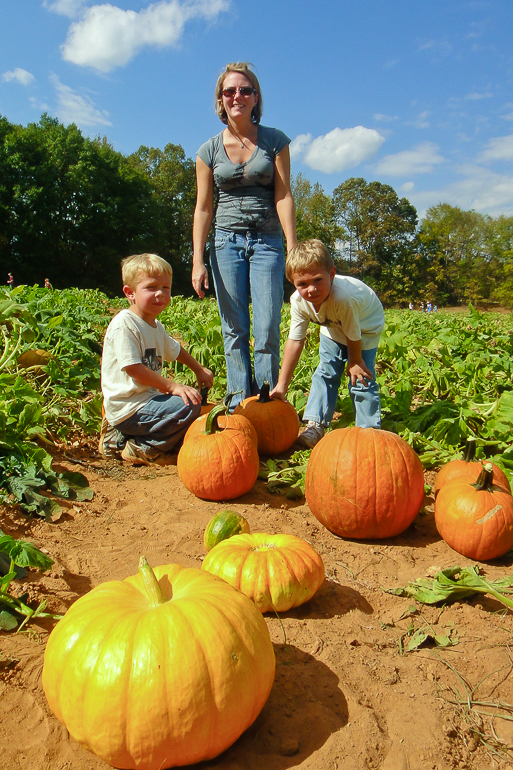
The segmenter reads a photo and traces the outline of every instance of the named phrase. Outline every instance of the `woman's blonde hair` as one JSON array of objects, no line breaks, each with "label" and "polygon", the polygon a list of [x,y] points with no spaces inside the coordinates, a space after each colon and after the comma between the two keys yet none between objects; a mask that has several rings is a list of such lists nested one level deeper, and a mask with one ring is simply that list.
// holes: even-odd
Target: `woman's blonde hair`
[{"label": "woman's blonde hair", "polygon": [[121,261],[123,285],[126,285],[133,289],[146,277],[157,277],[163,275],[169,275],[171,281],[173,273],[171,265],[165,260],[156,254],[147,253],[128,256]]},{"label": "woman's blonde hair", "polygon": [[318,239],[309,239],[299,243],[288,253],[286,261],[286,275],[289,281],[293,282],[291,277],[295,274],[301,274],[307,272],[313,267],[317,267],[330,272],[336,266],[327,247]]},{"label": "woman's blonde hair", "polygon": [[253,65],[247,62],[233,62],[226,65],[220,74],[216,83],[214,101],[215,112],[224,124],[228,123],[226,111],[223,104],[222,95],[223,86],[226,75],[232,72],[240,73],[245,76],[255,90],[258,96],[258,100],[252,111],[252,121],[256,124],[260,123],[263,110],[263,101],[259,82],[257,77],[252,69]]}]

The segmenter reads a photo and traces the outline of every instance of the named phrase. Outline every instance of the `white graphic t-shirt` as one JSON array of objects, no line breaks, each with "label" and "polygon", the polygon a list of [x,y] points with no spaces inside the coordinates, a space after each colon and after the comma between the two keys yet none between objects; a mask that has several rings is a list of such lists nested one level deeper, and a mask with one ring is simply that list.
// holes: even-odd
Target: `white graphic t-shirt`
[{"label": "white graphic t-shirt", "polygon": [[113,318],[106,331],[103,348],[101,375],[101,384],[103,395],[105,412],[108,422],[112,425],[116,425],[134,414],[148,401],[160,394],[159,390],[139,384],[126,373],[125,368],[130,365],[142,363],[160,375],[164,361],[174,361],[180,353],[180,343],[170,337],[161,323],[157,319],[155,329],[130,310],[124,309]]},{"label": "white graphic t-shirt", "polygon": [[347,345],[347,338],[353,341],[362,340],[362,350],[377,348],[385,320],[383,308],[379,299],[373,290],[363,282],[353,277],[336,275],[329,295],[317,312],[312,303],[302,298],[297,290],[290,298],[291,314],[289,339],[300,340],[305,339],[309,321],[321,326],[320,333],[342,344]]}]

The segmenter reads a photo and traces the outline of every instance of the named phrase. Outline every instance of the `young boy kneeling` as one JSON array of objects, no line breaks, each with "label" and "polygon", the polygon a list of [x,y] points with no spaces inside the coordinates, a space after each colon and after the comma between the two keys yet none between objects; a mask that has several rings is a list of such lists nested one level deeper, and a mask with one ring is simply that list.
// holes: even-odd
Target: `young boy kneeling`
[{"label": "young boy kneeling", "polygon": [[314,374],[304,417],[308,425],[295,443],[310,449],[322,438],[333,417],[339,388],[344,371],[349,375],[349,392],[352,400],[356,426],[380,428],[381,424],[381,409],[379,388],[375,380],[375,359],[380,336],[384,325],[384,313],[382,305],[373,290],[360,280],[351,277],[336,275],[336,268],[327,248],[320,240],[310,239],[299,244],[289,252],[286,263],[286,274],[297,290],[290,299],[291,313],[291,324],[278,382],[271,395],[285,400],[287,390],[303,349],[309,321],[320,325],[320,362]]},{"label": "young boy kneeling", "polygon": [[161,374],[163,362],[176,360],[190,368],[194,373],[199,383],[211,387],[213,380],[213,373],[203,366],[181,347],[180,343],[169,336],[157,317],[169,304],[172,280],[172,269],[168,262],[153,253],[129,256],[122,261],[123,291],[131,306],[119,312],[110,323],[105,334],[102,362],[102,388],[105,413],[100,434],[99,451],[104,457],[119,457],[135,464],[147,464],[158,459],[162,453],[170,451],[183,436],[191,422],[200,414],[201,397],[199,391],[190,386],[177,383]]}]

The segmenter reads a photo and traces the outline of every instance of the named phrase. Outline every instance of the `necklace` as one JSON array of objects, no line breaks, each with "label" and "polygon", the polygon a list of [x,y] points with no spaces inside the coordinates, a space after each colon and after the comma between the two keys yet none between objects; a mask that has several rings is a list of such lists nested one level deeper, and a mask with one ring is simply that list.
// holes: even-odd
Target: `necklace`
[{"label": "necklace", "polygon": [[237,141],[240,142],[240,147],[241,149],[246,148],[245,143],[244,145],[244,140],[231,129],[228,125],[228,130]]}]

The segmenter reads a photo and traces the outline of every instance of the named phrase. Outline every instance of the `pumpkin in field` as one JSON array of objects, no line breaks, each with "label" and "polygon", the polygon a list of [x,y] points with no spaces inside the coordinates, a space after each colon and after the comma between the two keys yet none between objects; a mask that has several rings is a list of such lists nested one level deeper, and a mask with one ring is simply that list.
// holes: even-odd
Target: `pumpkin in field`
[{"label": "pumpkin in field", "polygon": [[241,515],[229,510],[224,510],[214,515],[208,523],[204,533],[204,544],[207,551],[210,551],[216,544],[237,534],[246,534],[250,532],[250,526],[247,520]]},{"label": "pumpkin in field", "polygon": [[320,556],[308,543],[292,535],[255,533],[236,535],[219,543],[211,549],[203,561],[202,569],[217,575],[241,591],[253,601],[261,612],[271,611],[282,612],[302,604],[313,596],[324,580],[324,565]]},{"label": "pumpkin in field", "polygon": [[218,415],[225,409],[221,403],[208,413],[204,431],[183,443],[177,458],[177,467],[179,478],[187,489],[198,497],[208,500],[227,500],[236,498],[248,492],[253,486],[258,476],[259,460],[257,448],[253,440],[240,431],[229,429],[220,430],[217,423]]},{"label": "pumpkin in field", "polygon": [[[258,442],[258,438],[254,427],[247,418],[239,414],[235,414],[219,413],[217,420],[217,425],[222,430],[226,428],[240,431],[252,439],[256,447]],[[187,430],[183,440],[184,442],[193,436],[203,433],[205,429],[208,413],[201,415],[195,420],[191,424]]]},{"label": "pumpkin in field", "polygon": [[[443,485],[457,478],[462,478],[470,481],[475,482],[481,473],[484,463],[475,460],[476,443],[475,439],[469,438],[466,443],[463,458],[450,461],[443,466],[437,475],[435,483],[434,492],[436,496]],[[511,493],[511,488],[507,477],[503,470],[491,462],[494,475],[494,483],[499,486],[502,486],[506,491]]]},{"label": "pumpkin in field", "polygon": [[234,742],[256,719],[270,692],[274,676],[275,662],[273,648],[265,621],[249,599],[224,582],[201,570],[173,565],[156,567],[154,573],[142,556],[138,575],[123,580],[103,583],[76,601],[51,633],[46,647],[42,677],[44,691],[52,710],[74,739],[115,768],[154,770],[197,763],[217,756]]},{"label": "pumpkin in field", "polygon": [[501,556],[513,546],[513,497],[501,487],[494,484],[494,474],[492,464],[486,463],[475,483],[463,478],[458,478],[441,486],[435,501],[435,524],[440,535],[451,548],[468,558],[484,561]]},{"label": "pumpkin in field", "polygon": [[268,455],[278,454],[289,449],[297,438],[299,429],[299,418],[294,408],[289,402],[285,402],[280,399],[270,397],[269,383],[264,383],[259,396],[252,396],[241,402],[235,409],[235,414],[240,414],[244,416],[252,423],[256,430],[258,438],[258,450],[261,454]]},{"label": "pumpkin in field", "polygon": [[312,513],[328,530],[342,537],[361,539],[379,539],[392,537],[404,531],[412,522],[418,513],[424,498],[424,481],[422,464],[413,449],[400,436],[387,431],[370,428],[349,427],[332,431],[326,434],[312,451],[308,463],[305,482],[305,496]]}]

